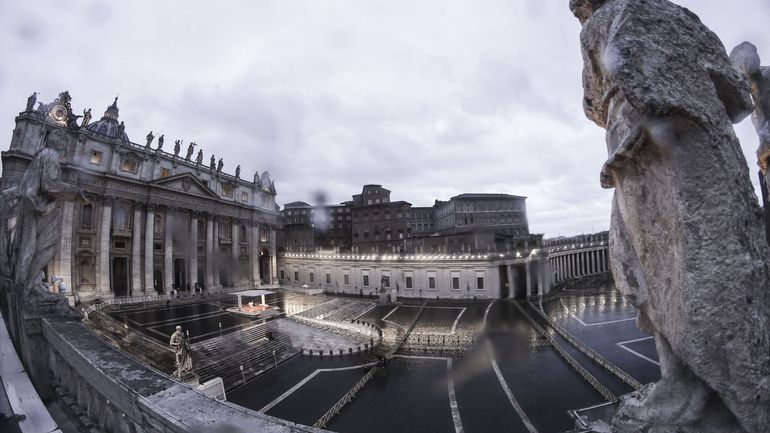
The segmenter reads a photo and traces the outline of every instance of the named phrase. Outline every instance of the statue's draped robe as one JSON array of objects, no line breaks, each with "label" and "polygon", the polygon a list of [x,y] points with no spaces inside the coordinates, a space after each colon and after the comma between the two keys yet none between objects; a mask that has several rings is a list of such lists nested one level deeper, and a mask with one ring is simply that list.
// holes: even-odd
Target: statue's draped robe
[{"label": "statue's draped robe", "polygon": [[655,334],[659,351],[672,351],[661,355],[664,380],[673,365],[682,365],[715,392],[745,430],[754,433],[770,430],[770,361],[767,247],[765,243],[761,215],[748,175],[747,166],[731,124],[749,114],[751,107],[747,86],[730,64],[720,40],[689,11],[663,0],[614,0],[604,5],[585,23],[580,37],[584,56],[584,107],[588,117],[607,130],[608,161],[602,172],[602,185],[615,188],[610,229],[611,267],[619,289],[640,309],[639,324]]}]

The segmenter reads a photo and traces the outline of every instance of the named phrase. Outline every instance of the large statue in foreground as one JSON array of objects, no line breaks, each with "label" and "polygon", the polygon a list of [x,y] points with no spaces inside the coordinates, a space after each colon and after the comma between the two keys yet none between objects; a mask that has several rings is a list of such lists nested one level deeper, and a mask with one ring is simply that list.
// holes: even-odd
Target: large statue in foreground
[{"label": "large statue in foreground", "polygon": [[571,0],[570,7],[582,24],[581,43],[584,60],[584,107],[587,117],[605,129],[609,156],[600,176],[604,188],[615,188],[610,229],[611,268],[619,289],[639,309],[638,326],[654,335],[661,365],[662,380],[622,399],[612,425],[616,432],[770,432],[770,288],[768,284],[768,249],[764,240],[762,218],[748,175],[747,166],[731,124],[744,118],[752,109],[748,86],[731,64],[720,40],[689,11],[664,0]]}]

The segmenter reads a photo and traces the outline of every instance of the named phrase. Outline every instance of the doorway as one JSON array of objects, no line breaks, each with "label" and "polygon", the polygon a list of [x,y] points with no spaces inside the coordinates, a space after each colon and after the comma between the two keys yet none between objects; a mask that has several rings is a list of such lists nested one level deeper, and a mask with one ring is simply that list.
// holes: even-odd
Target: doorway
[{"label": "doorway", "polygon": [[128,258],[116,257],[112,259],[112,289],[115,297],[123,297],[129,295],[128,276]]},{"label": "doorway", "polygon": [[173,260],[173,274],[174,288],[178,290],[188,290],[187,284],[186,271],[185,260],[182,258],[178,258]]}]

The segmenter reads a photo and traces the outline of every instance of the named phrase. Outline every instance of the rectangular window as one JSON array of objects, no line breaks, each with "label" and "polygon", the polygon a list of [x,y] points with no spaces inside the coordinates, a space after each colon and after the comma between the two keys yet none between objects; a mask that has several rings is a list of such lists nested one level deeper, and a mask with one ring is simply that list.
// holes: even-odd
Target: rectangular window
[{"label": "rectangular window", "polygon": [[90,159],[90,163],[97,165],[101,165],[102,155],[103,155],[101,151],[97,151],[93,150],[91,152]]},{"label": "rectangular window", "polygon": [[314,272],[310,272],[309,275],[309,282],[313,283],[314,281]]},{"label": "rectangular window", "polygon": [[327,272],[326,275],[326,284],[331,284],[331,274]]},{"label": "rectangular window", "polygon": [[413,289],[413,277],[411,276],[406,276],[405,279],[405,285],[406,289]]},{"label": "rectangular window", "polygon": [[477,276],[476,278],[477,284],[477,290],[484,290],[484,278],[482,277]]},{"label": "rectangular window", "polygon": [[248,202],[248,193],[246,192],[241,192],[241,201],[245,203],[246,202]]},{"label": "rectangular window", "polygon": [[365,287],[369,287],[369,276],[368,274],[364,274],[363,276],[362,274],[362,285]]},{"label": "rectangular window", "polygon": [[285,279],[285,275],[284,270],[280,270],[280,279],[283,280]]},{"label": "rectangular window", "polygon": [[124,172],[136,173],[138,169],[138,162],[135,160],[131,158],[124,158],[121,162],[120,166],[120,170]]},{"label": "rectangular window", "polygon": [[168,168],[162,167],[161,166],[160,173],[160,178],[166,178],[170,176],[170,171]]},{"label": "rectangular window", "polygon": [[456,276],[453,276],[452,279],[452,290],[460,290],[460,278]]},{"label": "rectangular window", "polygon": [[344,286],[349,286],[350,284],[349,274],[344,274],[343,278],[343,282]]},{"label": "rectangular window", "polygon": [[390,288],[390,277],[388,276],[383,276],[382,279],[382,283],[383,287],[388,288]]},{"label": "rectangular window", "polygon": [[428,279],[428,289],[431,290],[435,290],[436,288],[436,281],[435,276],[429,276]]},{"label": "rectangular window", "polygon": [[294,271],[294,279],[295,281],[299,281],[299,273],[298,271]]},{"label": "rectangular window", "polygon": [[233,187],[230,185],[223,185],[222,190],[222,194],[223,196],[232,198],[233,196]]}]

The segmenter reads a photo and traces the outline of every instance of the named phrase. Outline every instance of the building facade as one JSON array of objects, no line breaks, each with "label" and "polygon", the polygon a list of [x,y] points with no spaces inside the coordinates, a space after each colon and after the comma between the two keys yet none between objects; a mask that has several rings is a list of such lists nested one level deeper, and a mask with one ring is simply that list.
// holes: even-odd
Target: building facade
[{"label": "building facade", "polygon": [[222,171],[223,162],[216,163],[213,155],[208,165],[204,164],[202,149],[194,158],[195,142],[188,145],[186,155],[181,154],[182,141],[176,141],[172,154],[163,149],[163,138],[148,134],[144,145],[131,142],[121,121],[116,98],[99,121],[90,122],[90,111],[79,121],[73,113],[69,92],[63,92],[51,103],[34,106],[33,94],[26,110],[18,115],[9,150],[2,152],[2,190],[17,187],[26,168],[37,152],[46,147],[56,149],[61,157],[62,176],[67,183],[80,192],[75,198],[62,203],[61,243],[55,259],[48,267],[48,278],[61,282],[82,300],[123,296],[137,296],[186,289],[246,286],[253,287],[274,281],[276,274],[276,233],[278,214],[275,208],[275,187],[267,172],[251,181],[240,179],[240,166],[233,176]]}]

